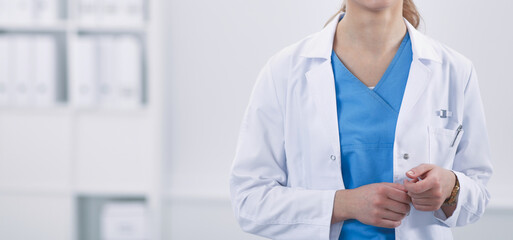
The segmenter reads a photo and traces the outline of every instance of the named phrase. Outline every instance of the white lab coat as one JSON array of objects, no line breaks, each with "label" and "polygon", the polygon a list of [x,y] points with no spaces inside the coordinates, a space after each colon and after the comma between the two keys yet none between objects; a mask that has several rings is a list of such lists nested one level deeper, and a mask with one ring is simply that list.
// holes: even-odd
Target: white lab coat
[{"label": "white lab coat", "polygon": [[[240,225],[244,231],[273,239],[308,240],[337,240],[343,223],[331,224],[335,190],[344,189],[341,167],[341,159],[334,80],[330,58],[335,33],[339,15],[322,30],[284,49],[273,56],[262,69],[255,84],[241,125],[236,152],[230,175],[230,185],[233,210]],[[461,186],[456,210],[448,219],[441,210],[430,212],[418,211],[412,207],[410,213],[396,230],[396,239],[453,239],[450,227],[461,226],[474,222],[481,217],[490,198],[486,185],[492,173],[488,138],[477,76],[471,61],[448,47],[420,33],[405,19],[412,43],[413,59],[397,122],[394,145],[394,182],[402,183],[406,171],[423,163],[430,163],[455,171]],[[463,129],[454,141],[459,123]],[[447,110],[445,119],[439,110]]]}]

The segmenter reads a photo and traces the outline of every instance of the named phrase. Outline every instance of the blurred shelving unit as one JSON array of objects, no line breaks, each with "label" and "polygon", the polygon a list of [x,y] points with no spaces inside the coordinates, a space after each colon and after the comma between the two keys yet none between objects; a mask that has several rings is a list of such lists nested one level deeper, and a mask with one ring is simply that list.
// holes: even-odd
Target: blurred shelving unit
[{"label": "blurred shelving unit", "polygon": [[82,240],[97,239],[112,239],[119,235],[125,239],[161,239],[161,157],[162,82],[161,23],[158,19],[160,1],[134,0],[0,0],[0,239]]}]

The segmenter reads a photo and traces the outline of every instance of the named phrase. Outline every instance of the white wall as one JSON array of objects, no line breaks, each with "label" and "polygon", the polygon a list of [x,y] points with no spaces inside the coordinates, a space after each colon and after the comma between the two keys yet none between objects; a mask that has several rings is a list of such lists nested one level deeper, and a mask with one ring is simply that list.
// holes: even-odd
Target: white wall
[{"label": "white wall", "polygon": [[[166,97],[165,127],[166,189],[168,193],[164,226],[166,239],[260,239],[241,232],[233,218],[229,204],[228,173],[233,159],[238,131],[251,90],[258,72],[268,58],[278,50],[322,28],[326,20],[336,11],[341,1],[273,0],[223,1],[192,0],[188,1],[167,1],[163,10],[167,16],[166,29],[167,82],[164,89]],[[507,66],[513,63],[507,56],[513,49],[507,43],[512,42],[513,32],[498,21],[512,22],[507,14],[513,4],[506,1],[483,7],[483,1],[471,0],[455,0],[451,1],[432,0],[417,2],[427,24],[427,31],[429,35],[453,47],[474,61],[478,72],[487,115],[496,172],[490,186],[494,199],[499,199],[494,210],[487,213],[482,221],[470,227],[455,229],[456,239],[480,239],[479,234],[508,234],[503,229],[493,229],[498,221],[513,221],[513,212],[504,207],[508,201],[513,203],[510,191],[504,191],[511,183],[507,176],[507,170],[513,166],[506,152],[513,142],[513,127],[512,100],[507,98],[506,89],[513,87],[512,75],[507,74]],[[198,225],[205,231],[195,231]],[[500,35],[499,30],[507,31]]]}]

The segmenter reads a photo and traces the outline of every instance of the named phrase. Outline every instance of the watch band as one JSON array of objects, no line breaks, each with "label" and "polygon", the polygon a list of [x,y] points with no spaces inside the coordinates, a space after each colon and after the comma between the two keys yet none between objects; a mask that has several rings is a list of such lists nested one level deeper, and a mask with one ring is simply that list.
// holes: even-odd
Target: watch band
[{"label": "watch band", "polygon": [[455,184],[451,193],[450,197],[445,200],[443,204],[443,206],[452,206],[456,205],[458,195],[460,188],[459,182],[456,174],[452,173],[455,175]]}]

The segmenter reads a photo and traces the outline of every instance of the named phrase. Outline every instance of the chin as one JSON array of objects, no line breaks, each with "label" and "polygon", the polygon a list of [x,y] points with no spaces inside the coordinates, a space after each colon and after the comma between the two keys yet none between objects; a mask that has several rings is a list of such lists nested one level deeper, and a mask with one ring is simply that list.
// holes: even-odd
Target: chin
[{"label": "chin", "polygon": [[354,4],[364,8],[371,11],[379,11],[387,9],[393,7],[397,4],[402,3],[402,0],[348,0],[348,2],[353,2]]}]

